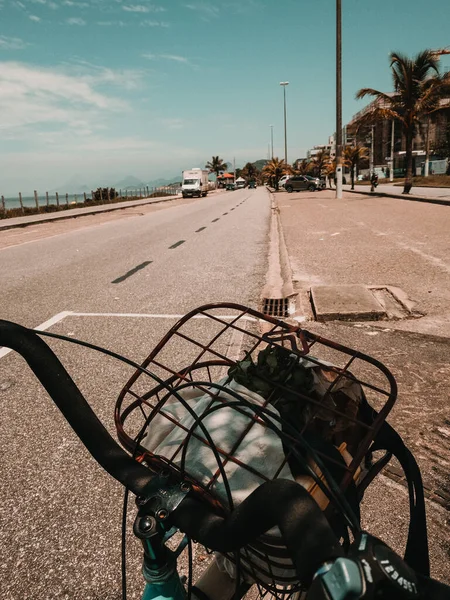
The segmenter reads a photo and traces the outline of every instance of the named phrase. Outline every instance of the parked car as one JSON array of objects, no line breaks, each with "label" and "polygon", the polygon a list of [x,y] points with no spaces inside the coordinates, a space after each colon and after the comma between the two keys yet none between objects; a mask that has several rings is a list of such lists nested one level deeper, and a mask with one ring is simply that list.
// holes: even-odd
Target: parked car
[{"label": "parked car", "polygon": [[307,176],[302,175],[298,176],[292,176],[284,183],[284,187],[286,191],[290,193],[294,191],[301,191],[306,190],[311,191],[315,191],[319,189],[322,189],[316,181],[309,179]]},{"label": "parked car", "polygon": [[291,176],[292,175],[283,175],[278,182],[278,187],[284,187],[284,186],[286,182]]},{"label": "parked car", "polygon": [[326,181],[323,179],[316,177],[305,175],[306,178],[316,183],[319,190],[326,189]]},{"label": "parked car", "polygon": [[231,191],[236,189],[236,185],[233,181],[232,183],[227,183],[226,186],[226,190]]}]

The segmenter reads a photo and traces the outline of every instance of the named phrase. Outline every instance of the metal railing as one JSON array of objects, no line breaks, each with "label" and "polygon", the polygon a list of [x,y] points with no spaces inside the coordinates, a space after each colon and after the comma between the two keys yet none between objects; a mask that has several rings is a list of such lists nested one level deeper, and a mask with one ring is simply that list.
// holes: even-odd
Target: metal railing
[{"label": "metal railing", "polygon": [[114,190],[114,188],[99,188],[88,193],[84,192],[74,194],[54,192],[52,193],[46,192],[40,195],[36,189],[32,195],[23,195],[20,191],[16,197],[1,195],[0,218],[7,218],[33,214],[56,212],[73,208],[91,206],[133,200],[177,195],[181,193],[181,189],[179,185],[175,186],[149,187],[147,186],[131,190]]}]

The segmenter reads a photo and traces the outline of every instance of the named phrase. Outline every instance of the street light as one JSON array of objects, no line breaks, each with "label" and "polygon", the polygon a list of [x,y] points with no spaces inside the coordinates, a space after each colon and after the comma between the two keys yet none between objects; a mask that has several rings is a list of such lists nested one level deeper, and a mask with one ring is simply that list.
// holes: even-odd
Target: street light
[{"label": "street light", "polygon": [[273,152],[273,129],[274,125],[270,125],[271,131],[271,159],[273,160],[274,157]]},{"label": "street light", "polygon": [[289,85],[289,82],[280,82],[280,84],[283,88],[284,102],[284,131],[285,151],[285,163],[287,166],[287,136],[286,115],[286,86]]},{"label": "street light", "polygon": [[341,0],[336,0],[336,199],[342,199],[342,114],[342,79],[341,75],[342,57],[341,30]]}]

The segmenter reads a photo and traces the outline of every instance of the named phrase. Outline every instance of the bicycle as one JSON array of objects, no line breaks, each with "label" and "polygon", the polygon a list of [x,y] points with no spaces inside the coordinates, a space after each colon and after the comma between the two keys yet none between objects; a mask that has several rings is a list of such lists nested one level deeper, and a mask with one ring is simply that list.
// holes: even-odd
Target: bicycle
[{"label": "bicycle", "polygon": [[[430,578],[424,502],[420,474],[415,460],[385,420],[398,395],[395,380],[387,368],[373,358],[242,305],[226,303],[206,305],[192,311],[175,324],[141,365],[98,346],[49,332],[38,332],[0,320],[0,344],[21,354],[95,460],[125,487],[125,508],[130,491],[136,496],[137,514],[133,530],[144,546],[143,576],[146,582],[142,599],[183,600],[192,596],[200,600],[230,600],[257,591],[261,597],[343,600],[358,598],[417,598],[450,599],[450,588]],[[116,401],[115,418],[118,438],[123,448],[110,436],[51,349],[39,336],[61,339],[104,352],[137,368]],[[408,475],[411,521],[404,560],[381,541],[360,529],[359,505],[365,490],[394,454]],[[195,586],[192,581],[192,539],[217,554]],[[187,546],[190,559],[186,587],[177,570],[177,559]],[[173,551],[166,544],[178,530],[185,535]],[[123,564],[123,599],[126,595],[126,570]],[[222,437],[227,427],[235,435]],[[255,462],[256,448],[262,453]],[[382,457],[374,457],[383,448]]]}]

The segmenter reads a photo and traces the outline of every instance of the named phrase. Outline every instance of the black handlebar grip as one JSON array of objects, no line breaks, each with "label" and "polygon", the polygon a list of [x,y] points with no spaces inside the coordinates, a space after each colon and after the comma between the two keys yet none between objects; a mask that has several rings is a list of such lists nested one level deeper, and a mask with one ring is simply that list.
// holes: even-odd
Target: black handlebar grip
[{"label": "black handlebar grip", "polygon": [[17,352],[23,357],[82,442],[97,462],[113,477],[137,495],[146,495],[146,491],[152,479],[151,475],[147,468],[133,460],[118,444],[111,436],[97,417],[57,357],[45,342],[32,330],[4,320],[0,320],[0,346],[4,346]]},{"label": "black handlebar grip", "polygon": [[312,578],[317,568],[326,561],[333,560],[345,554],[320,508],[304,488],[295,482],[281,479],[264,483],[249,496],[225,519],[214,514],[211,509],[207,512],[202,504],[188,497],[180,505],[172,515],[172,521],[181,530],[210,549],[222,552],[229,552],[237,550],[253,541],[259,536],[276,525],[280,530],[301,582],[308,583]]}]

